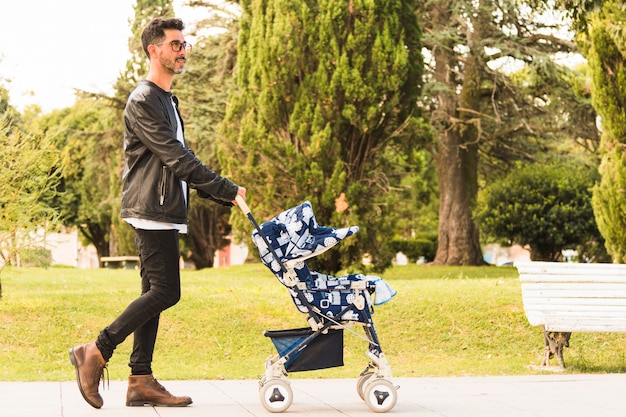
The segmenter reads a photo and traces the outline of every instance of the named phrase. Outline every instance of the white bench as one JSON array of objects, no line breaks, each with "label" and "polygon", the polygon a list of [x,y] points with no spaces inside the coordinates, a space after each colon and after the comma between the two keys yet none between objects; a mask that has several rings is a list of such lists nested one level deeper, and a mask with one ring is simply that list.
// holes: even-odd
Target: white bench
[{"label": "white bench", "polygon": [[125,269],[139,269],[139,256],[115,256],[113,257],[101,257],[100,260],[105,268],[114,269],[124,268]]},{"label": "white bench", "polygon": [[626,332],[626,264],[616,264],[560,263],[554,262],[515,262],[521,282],[524,309],[531,326],[543,326],[545,343],[542,366],[548,367],[548,361],[553,355],[557,356],[560,366],[564,368],[563,349],[568,346],[571,332]]}]

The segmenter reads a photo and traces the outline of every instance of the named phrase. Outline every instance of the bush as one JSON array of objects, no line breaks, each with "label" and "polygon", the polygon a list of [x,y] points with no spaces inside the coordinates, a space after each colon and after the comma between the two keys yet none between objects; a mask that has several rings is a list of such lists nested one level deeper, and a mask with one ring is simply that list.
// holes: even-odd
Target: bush
[{"label": "bush", "polygon": [[52,256],[51,251],[44,248],[30,248],[21,250],[19,254],[21,266],[26,267],[37,267],[46,268],[51,266],[52,260]]},{"label": "bush", "polygon": [[[595,168],[576,163],[547,165],[541,164],[531,164],[519,167],[502,180],[490,184],[481,194],[475,217],[479,223],[483,237],[493,239],[508,245],[517,244],[530,246],[532,260],[559,261],[562,249],[573,248],[584,246],[601,247],[603,241],[596,225],[591,203],[591,189],[598,176]],[[583,258],[589,255],[580,253]]]},{"label": "bush", "polygon": [[390,246],[395,253],[402,252],[413,263],[423,256],[426,261],[432,261],[435,257],[437,249],[437,235],[425,235],[412,239],[395,239],[392,241]]}]

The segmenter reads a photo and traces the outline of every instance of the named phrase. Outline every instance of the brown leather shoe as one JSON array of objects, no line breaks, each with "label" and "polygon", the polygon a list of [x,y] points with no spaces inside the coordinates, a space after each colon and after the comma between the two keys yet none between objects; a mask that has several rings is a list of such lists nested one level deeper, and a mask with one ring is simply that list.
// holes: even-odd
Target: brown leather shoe
[{"label": "brown leather shoe", "polygon": [[128,406],[142,406],[147,405],[156,406],[179,407],[183,407],[192,403],[191,398],[187,396],[177,397],[171,394],[151,375],[133,375],[129,376],[129,381],[126,404]]},{"label": "brown leather shoe", "polygon": [[69,352],[70,361],[76,370],[76,376],[79,389],[84,399],[94,408],[101,408],[103,404],[103,400],[98,391],[99,382],[103,374],[103,371],[106,366],[106,362],[97,346],[93,342],[71,348]]}]

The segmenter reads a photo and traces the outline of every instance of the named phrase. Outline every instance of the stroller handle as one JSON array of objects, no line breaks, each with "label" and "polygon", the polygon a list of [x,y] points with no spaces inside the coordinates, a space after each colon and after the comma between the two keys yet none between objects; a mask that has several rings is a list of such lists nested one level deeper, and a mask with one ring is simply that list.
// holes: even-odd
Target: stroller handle
[{"label": "stroller handle", "polygon": [[237,195],[235,199],[236,202],[239,208],[242,210],[243,214],[247,216],[251,212],[245,200],[241,195]]}]

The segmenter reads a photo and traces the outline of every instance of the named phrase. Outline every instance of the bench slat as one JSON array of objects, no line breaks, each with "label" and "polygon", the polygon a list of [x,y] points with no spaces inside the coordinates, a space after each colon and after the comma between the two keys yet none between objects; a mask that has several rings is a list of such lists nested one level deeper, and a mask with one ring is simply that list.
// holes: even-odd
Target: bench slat
[{"label": "bench slat", "polygon": [[594,271],[597,269],[601,269],[604,271],[626,271],[626,264],[600,263],[575,263],[553,262],[532,262],[516,262],[515,265],[520,272],[532,271],[532,273],[539,273],[542,271],[547,271],[550,273],[566,273],[568,271],[574,274],[578,274],[582,271]]},{"label": "bench slat", "polygon": [[556,310],[554,309],[550,310],[539,308],[530,310],[529,313],[540,313],[548,321],[555,318],[555,317],[587,319],[591,321],[608,320],[622,321],[623,319],[626,323],[626,315],[624,315],[624,311],[611,311],[607,310],[601,311],[594,311],[581,309],[571,310],[564,309],[562,310]]},{"label": "bench slat", "polygon": [[616,275],[590,276],[592,275],[538,275],[520,274],[520,282],[523,284],[537,284],[542,283],[561,284],[565,283],[574,284],[624,284],[626,280],[626,276]]},{"label": "bench slat", "polygon": [[578,300],[591,299],[626,299],[626,286],[622,286],[622,288],[618,289],[599,287],[587,289],[581,288],[558,287],[528,288],[522,288],[522,292],[523,298],[570,298]]},{"label": "bench slat", "polygon": [[591,317],[605,315],[623,315],[626,319],[626,306],[622,305],[614,306],[605,305],[607,306],[572,304],[559,304],[558,302],[551,304],[540,301],[541,302],[534,302],[531,300],[524,309],[530,311],[540,311],[544,314],[566,314],[569,312],[581,312]]},{"label": "bench slat", "polygon": [[569,274],[576,275],[590,274],[599,275],[622,275],[626,276],[626,264],[594,263],[574,263],[552,262],[532,262],[516,262],[515,265],[520,274],[526,273],[539,274],[543,273],[565,275]]},{"label": "bench slat", "polygon": [[527,317],[531,325],[544,325],[546,330],[553,331],[558,331],[571,332],[575,331],[594,332],[617,331],[622,332],[626,331],[626,317],[622,316],[601,317],[591,317],[578,314],[573,314],[569,315],[565,314],[552,315],[545,312],[537,311],[527,311]]},{"label": "bench slat", "polygon": [[579,306],[596,311],[602,309],[613,310],[626,309],[626,299],[615,298],[609,299],[592,298],[578,299],[573,298],[551,297],[542,298],[540,297],[524,297],[523,301],[526,309],[535,309],[539,306],[544,306],[548,307],[553,306],[554,309],[559,310],[566,308],[572,309]]},{"label": "bench slat", "polygon": [[626,332],[626,323],[620,325],[620,324],[601,322],[593,322],[589,323],[585,322],[570,322],[564,321],[559,323],[551,323],[545,325],[545,330],[552,332],[569,332],[592,333],[622,333]]},{"label": "bench slat", "polygon": [[588,274],[601,275],[626,275],[626,264],[577,264],[582,266],[578,268],[559,266],[555,267],[545,266],[526,266],[520,265],[517,270],[520,274],[547,275],[584,275]]}]

